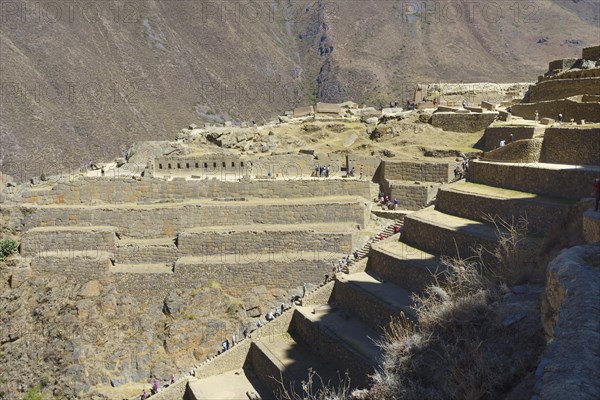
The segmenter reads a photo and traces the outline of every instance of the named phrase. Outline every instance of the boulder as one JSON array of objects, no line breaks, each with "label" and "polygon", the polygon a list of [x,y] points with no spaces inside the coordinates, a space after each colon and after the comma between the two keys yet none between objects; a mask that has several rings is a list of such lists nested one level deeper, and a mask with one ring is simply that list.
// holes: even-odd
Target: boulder
[{"label": "boulder", "polygon": [[369,117],[364,120],[364,122],[371,125],[375,125],[379,122],[379,118],[377,117]]},{"label": "boulder", "polygon": [[298,107],[293,110],[293,117],[296,118],[308,116],[312,115],[314,112],[314,110],[312,106],[309,106],[305,107]]},{"label": "boulder", "polygon": [[551,118],[541,118],[541,120],[540,122],[544,125],[551,125],[555,123],[555,120]]},{"label": "boulder", "polygon": [[85,283],[78,292],[77,295],[78,298],[90,298],[99,296],[101,292],[102,286],[100,282],[96,280],[92,280]]},{"label": "boulder", "polygon": [[326,103],[319,102],[316,106],[316,112],[318,113],[333,114],[338,114],[342,112],[342,107],[338,104],[330,103]]},{"label": "boulder", "polygon": [[481,101],[481,108],[492,111],[495,110],[496,106],[494,103],[489,102],[485,101]]},{"label": "boulder", "polygon": [[163,305],[163,313],[166,315],[174,315],[181,311],[183,305],[183,301],[180,294],[177,290],[173,290],[165,297]]}]

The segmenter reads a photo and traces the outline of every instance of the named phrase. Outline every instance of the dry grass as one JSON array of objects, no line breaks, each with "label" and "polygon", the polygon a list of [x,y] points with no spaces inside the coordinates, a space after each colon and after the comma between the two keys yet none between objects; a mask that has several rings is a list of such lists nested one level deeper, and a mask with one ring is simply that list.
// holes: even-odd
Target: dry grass
[{"label": "dry grass", "polygon": [[[543,345],[543,339],[539,329],[518,329],[504,325],[498,309],[507,287],[537,277],[538,269],[528,256],[525,234],[527,223],[526,219],[511,223],[495,218],[490,218],[498,230],[499,242],[495,249],[482,251],[491,253],[495,260],[489,264],[485,263],[483,255],[471,260],[453,259],[444,260],[449,272],[443,279],[437,279],[423,294],[416,297],[418,304],[418,322],[416,326],[408,326],[400,321],[393,321],[381,343],[386,353],[381,368],[374,376],[374,384],[364,399],[403,399],[407,400],[428,399],[501,399],[533,369]],[[538,325],[533,315],[533,327]]]},{"label": "dry grass", "polygon": [[301,389],[291,386],[287,387],[282,376],[279,381],[281,389],[276,394],[279,400],[341,400],[351,398],[351,388],[350,379],[347,373],[343,377],[339,377],[339,382],[337,386],[331,386],[331,382],[324,382],[319,374],[315,370],[310,370],[306,381],[302,381],[300,385]]}]

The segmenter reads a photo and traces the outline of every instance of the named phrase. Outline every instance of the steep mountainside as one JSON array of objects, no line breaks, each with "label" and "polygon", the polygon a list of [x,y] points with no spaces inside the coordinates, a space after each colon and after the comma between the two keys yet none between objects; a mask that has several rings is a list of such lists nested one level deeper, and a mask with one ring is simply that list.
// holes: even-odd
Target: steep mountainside
[{"label": "steep mountainside", "polygon": [[414,82],[482,81],[505,82],[532,80],[545,70],[547,59],[578,56],[582,47],[598,44],[600,4],[594,0],[511,2],[432,2],[424,9],[423,2],[369,0],[336,2],[320,0],[277,0],[272,2],[147,0],[132,2],[110,1],[76,3],[68,1],[48,2],[25,0],[18,2],[2,2],[0,33],[0,156],[4,172],[17,177],[38,176],[66,166],[77,167],[89,160],[107,158],[134,140],[168,138],[189,122],[255,119],[262,121],[296,104],[347,99],[376,104],[405,99]]}]

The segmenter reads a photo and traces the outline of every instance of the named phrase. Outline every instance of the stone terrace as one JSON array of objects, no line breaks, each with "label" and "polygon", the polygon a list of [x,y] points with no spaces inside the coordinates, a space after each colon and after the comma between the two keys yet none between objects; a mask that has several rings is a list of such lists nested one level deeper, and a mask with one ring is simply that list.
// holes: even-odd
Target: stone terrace
[{"label": "stone terrace", "polygon": [[[188,398],[197,398],[208,389],[210,375],[225,385],[234,379],[230,372],[243,366],[246,373],[259,378],[250,384],[255,392],[267,397],[281,386],[275,380],[282,379],[286,387],[298,387],[299,382],[306,379],[309,367],[333,385],[337,384],[336,375],[348,371],[353,387],[365,387],[368,383],[367,375],[373,372],[381,356],[381,351],[375,344],[384,326],[394,317],[415,318],[410,294],[423,291],[435,276],[446,272],[442,257],[471,257],[477,248],[493,249],[503,231],[490,222],[489,217],[499,217],[509,222],[527,216],[531,235],[523,244],[531,253],[533,263],[541,234],[561,228],[581,210],[574,205],[580,198],[589,196],[593,180],[600,172],[600,165],[584,153],[584,159],[592,161],[591,165],[581,166],[579,156],[569,150],[571,146],[580,146],[585,134],[577,131],[570,140],[556,140],[553,132],[542,145],[546,156],[560,154],[561,164],[538,163],[524,164],[481,161],[471,162],[467,181],[438,187],[436,205],[406,215],[401,232],[371,245],[369,258],[352,266],[348,275],[338,275],[333,283],[327,284],[305,298],[302,305],[294,308],[275,320],[267,338],[260,334],[253,336],[250,346],[236,348],[207,363],[196,371],[201,378],[188,378]],[[449,181],[452,165],[383,162],[382,185],[395,197],[393,181],[415,180]],[[414,203],[413,208],[421,208],[429,198],[422,197],[420,203]]]}]

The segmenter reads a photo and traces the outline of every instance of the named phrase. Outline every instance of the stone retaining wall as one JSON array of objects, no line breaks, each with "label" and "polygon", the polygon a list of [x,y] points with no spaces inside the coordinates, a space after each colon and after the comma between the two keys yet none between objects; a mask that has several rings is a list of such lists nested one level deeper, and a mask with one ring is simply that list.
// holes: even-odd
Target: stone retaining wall
[{"label": "stone retaining wall", "polygon": [[384,250],[374,246],[369,253],[369,261],[368,270],[382,276],[407,290],[414,292],[423,292],[433,281],[432,273],[423,266],[419,267],[419,261],[408,261],[407,258],[414,258],[413,255],[400,256],[389,253]]},{"label": "stone retaining wall", "polygon": [[594,46],[590,47],[584,48],[582,50],[582,58],[586,60],[589,60],[600,61],[600,46]]},{"label": "stone retaining wall", "polygon": [[108,255],[99,252],[97,255],[89,254],[81,254],[78,252],[71,252],[63,251],[56,254],[46,253],[41,256],[34,257],[31,261],[31,269],[34,274],[40,272],[55,274],[59,274],[66,277],[75,282],[85,282],[96,279],[101,280],[105,280],[109,278],[108,273],[109,269],[112,264]]},{"label": "stone retaining wall", "polygon": [[491,163],[476,161],[471,163],[468,180],[477,183],[545,195],[577,200],[584,197],[589,197],[592,190],[592,184],[598,172],[591,170],[586,170],[574,166],[557,170],[544,168],[544,164],[513,164]]},{"label": "stone retaining wall", "polygon": [[[252,342],[249,355],[249,360],[257,377],[272,393],[279,393],[282,389],[280,381],[283,381],[288,384],[292,379],[285,374],[285,367],[276,357],[272,356],[267,347],[259,341],[257,342]],[[297,380],[295,384],[300,384]],[[298,393],[296,388],[296,393]]]},{"label": "stone retaining wall", "polygon": [[350,201],[346,202],[333,203],[261,204],[236,203],[226,204],[209,204],[163,205],[128,207],[48,207],[34,208],[31,213],[24,218],[25,229],[41,226],[90,226],[101,225],[116,226],[123,235],[143,238],[162,237],[175,237],[178,233],[194,227],[209,226],[263,224],[292,224],[334,222],[346,222],[364,226],[367,216],[367,209],[362,201]]},{"label": "stone retaining wall", "polygon": [[540,162],[568,164],[589,165],[600,165],[600,128],[592,128],[563,127],[559,128],[548,128],[545,133],[540,158]]},{"label": "stone retaining wall", "polygon": [[367,387],[370,381],[368,375],[373,373],[373,368],[369,365],[369,361],[357,352],[338,343],[335,332],[330,331],[329,328],[320,325],[309,320],[299,312],[295,310],[290,326],[290,330],[308,343],[313,352],[329,362],[341,372],[348,370],[352,384],[358,387]]},{"label": "stone retaining wall", "polygon": [[448,131],[464,133],[473,133],[486,129],[497,118],[498,113],[494,112],[484,113],[472,113],[468,114],[456,113],[443,113],[434,113],[431,118],[431,125],[443,129],[444,131]]},{"label": "stone retaining wall", "polygon": [[342,304],[344,308],[349,310],[354,314],[358,316],[361,320],[365,321],[376,330],[381,331],[387,328],[394,317],[398,318],[397,311],[390,307],[385,303],[366,292],[362,295],[357,295],[356,290],[360,291],[363,290],[357,287],[352,288],[353,284],[344,279],[335,281],[334,290],[334,296],[335,300],[338,304]]},{"label": "stone retaining wall", "polygon": [[583,119],[587,122],[600,122],[600,103],[584,103],[570,99],[562,99],[560,100],[553,100],[534,103],[522,103],[513,105],[513,114],[531,120],[535,119],[535,112],[537,109],[540,118],[551,118],[556,119],[559,113],[563,114],[563,121],[570,121],[571,117],[577,121]]},{"label": "stone retaining wall", "polygon": [[576,397],[581,400],[594,400],[600,398],[600,380],[598,380],[598,365],[600,365],[600,284],[600,244],[570,248],[562,251],[548,266],[546,290],[542,299],[542,313],[544,328],[550,339],[547,349],[539,364],[535,374],[537,381],[534,389],[540,400],[556,400]]},{"label": "stone retaining wall", "polygon": [[595,211],[591,209],[585,212],[583,216],[583,236],[585,240],[589,243],[593,243],[600,242],[600,213]]},{"label": "stone retaining wall", "polygon": [[[509,222],[514,220],[516,222],[521,218],[527,218],[529,231],[533,233],[543,233],[559,228],[566,222],[569,215],[569,209],[568,204],[560,205],[536,202],[536,199],[524,199],[516,198],[512,199],[496,198],[488,196],[469,194],[442,188],[438,193],[436,204],[436,209],[444,213],[483,222],[486,222],[486,215],[497,216]],[[552,214],[552,218],[547,217]]]},{"label": "stone retaining wall", "polygon": [[182,256],[191,255],[204,255],[235,254],[241,251],[252,253],[258,253],[267,249],[274,252],[294,254],[301,250],[308,251],[315,250],[345,253],[350,253],[353,248],[353,233],[329,233],[306,230],[286,231],[268,231],[264,232],[256,231],[226,232],[205,231],[193,232],[183,232],[178,235],[178,246],[179,252]]},{"label": "stone retaining wall", "polygon": [[457,163],[443,163],[400,161],[382,161],[382,167],[384,171],[383,178],[390,180],[404,181],[439,182],[447,182],[453,178],[453,171]]},{"label": "stone retaining wall", "polygon": [[[440,226],[428,223],[424,223],[408,214],[404,220],[403,235],[403,241],[410,245],[424,250],[436,255],[442,255],[450,257],[459,257],[463,259],[471,257],[477,256],[477,249],[482,246],[489,251],[493,251],[497,244],[495,240],[474,235],[466,229],[453,230]],[[482,255],[486,261],[492,261],[493,257],[485,251]]]},{"label": "stone retaining wall", "polygon": [[385,193],[390,196],[390,199],[398,199],[398,209],[409,210],[419,210],[428,204],[436,195],[439,184],[432,184],[426,183],[416,184],[413,182],[391,181],[385,179],[382,185]]},{"label": "stone retaining wall", "polygon": [[520,163],[539,163],[542,146],[543,138],[536,138],[534,139],[526,139],[517,141],[500,148],[497,148],[491,151],[486,152],[483,157],[485,161],[513,162]]},{"label": "stone retaining wall", "polygon": [[507,144],[512,133],[514,141],[533,138],[535,133],[543,133],[543,128],[530,127],[526,126],[491,126],[486,128],[484,134],[484,151],[488,151],[497,148],[501,140],[505,140]]},{"label": "stone retaining wall", "polygon": [[45,191],[24,189],[21,200],[25,203],[50,204],[90,204],[98,201],[106,203],[150,203],[166,201],[180,201],[204,198],[235,198],[246,197],[269,198],[292,198],[326,196],[360,196],[370,200],[370,184],[369,180],[343,179],[269,180],[249,180],[237,182],[214,180],[190,180],[178,179],[170,181],[152,178],[144,178],[140,181],[121,178],[86,178],[64,183],[58,183],[51,190]]},{"label": "stone retaining wall", "polygon": [[174,243],[170,244],[151,244],[149,245],[137,243],[129,243],[125,244],[119,244],[115,253],[115,262],[123,264],[150,263],[174,263],[180,255],[178,250]]},{"label": "stone retaining wall", "polygon": [[22,238],[20,252],[21,256],[26,257],[35,255],[39,253],[43,253],[59,251],[84,251],[89,253],[96,252],[105,252],[114,253],[116,249],[116,239],[115,228],[105,227],[107,228],[99,227],[95,229],[86,230],[76,229],[60,229],[56,230],[34,229],[27,231]]},{"label": "stone retaining wall", "polygon": [[297,287],[301,287],[304,282],[322,282],[325,274],[331,274],[332,263],[342,255],[329,253],[317,255],[313,258],[280,260],[271,260],[268,254],[232,256],[222,263],[213,262],[204,264],[201,260],[191,260],[184,258],[179,259],[175,265],[173,279],[175,287],[194,287],[207,285],[211,282],[218,282],[226,292],[234,296],[242,296],[248,293],[249,288],[256,286],[263,286],[269,289],[291,289]]},{"label": "stone retaining wall", "polygon": [[586,94],[593,95],[600,95],[600,78],[581,78],[579,79],[554,79],[541,82],[531,87],[530,90],[529,102],[537,102],[562,99],[574,96]]}]

